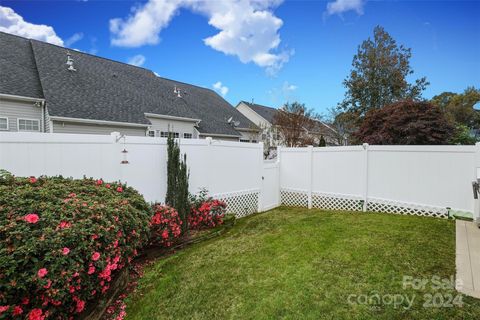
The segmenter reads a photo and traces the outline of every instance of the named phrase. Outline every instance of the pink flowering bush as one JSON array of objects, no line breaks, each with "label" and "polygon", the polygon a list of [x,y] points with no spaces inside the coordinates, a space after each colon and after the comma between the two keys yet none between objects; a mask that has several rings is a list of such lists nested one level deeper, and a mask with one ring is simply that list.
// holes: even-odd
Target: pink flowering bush
[{"label": "pink flowering bush", "polygon": [[116,183],[105,184],[102,180],[83,179],[79,180],[65,179],[61,177],[48,178],[44,177],[18,178],[2,174],[0,178],[0,319],[27,319],[31,320],[52,319],[68,319],[84,311],[89,302],[97,300],[108,291],[112,279],[118,271],[126,267],[135,256],[139,248],[148,241],[151,209],[140,194],[132,188]]},{"label": "pink flowering bush", "polygon": [[172,245],[181,235],[181,228],[182,222],[177,211],[173,208],[168,206],[159,204],[155,204],[153,207],[154,214],[150,220],[151,236],[151,243],[168,247]]},{"label": "pink flowering bush", "polygon": [[207,197],[207,193],[204,189],[196,196],[191,196],[190,202],[192,203],[190,214],[188,218],[189,229],[196,230],[201,229],[212,228],[222,224],[226,213],[226,203],[222,201]]}]

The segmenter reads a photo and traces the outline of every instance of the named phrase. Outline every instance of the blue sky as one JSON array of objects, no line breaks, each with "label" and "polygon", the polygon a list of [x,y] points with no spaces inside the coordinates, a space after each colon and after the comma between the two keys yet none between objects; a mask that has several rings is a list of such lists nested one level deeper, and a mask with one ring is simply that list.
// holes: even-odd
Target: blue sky
[{"label": "blue sky", "polygon": [[413,53],[411,63],[415,73],[412,79],[426,75],[431,84],[423,95],[428,98],[444,91],[462,92],[467,86],[480,86],[480,1],[373,1],[351,0],[314,1],[242,0],[197,2],[193,0],[101,1],[0,1],[0,30],[38,38],[119,61],[140,64],[164,77],[216,89],[234,106],[241,99],[278,107],[286,101],[298,100],[320,113],[342,101],[344,93],[342,82],[350,70],[352,59],[360,42],[372,35],[373,26],[381,25],[401,44],[411,48]]}]

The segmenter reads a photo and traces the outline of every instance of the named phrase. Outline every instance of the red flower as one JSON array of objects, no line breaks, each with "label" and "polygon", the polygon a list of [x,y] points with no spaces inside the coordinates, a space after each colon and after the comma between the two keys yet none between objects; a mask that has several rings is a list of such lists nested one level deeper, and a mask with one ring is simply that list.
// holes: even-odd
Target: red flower
[{"label": "red flower", "polygon": [[123,192],[123,188],[120,186],[119,187],[118,186],[116,190],[118,191],[116,192]]},{"label": "red flower", "polygon": [[29,298],[25,297],[23,298],[21,303],[24,305],[28,305],[29,303]]},{"label": "red flower", "polygon": [[107,187],[105,188],[110,188],[112,186],[109,184],[104,185]]},{"label": "red flower", "polygon": [[94,273],[95,273],[95,267],[94,266],[90,266],[88,272],[86,272],[90,275]]},{"label": "red flower", "polygon": [[0,306],[0,314],[4,313],[6,311],[11,307],[9,306]]},{"label": "red flower", "polygon": [[23,309],[19,306],[15,306],[13,310],[13,315],[15,316],[19,315],[23,313]]},{"label": "red flower", "polygon": [[85,306],[85,301],[78,299],[76,302],[76,312],[79,313],[83,311]]},{"label": "red flower", "polygon": [[38,270],[37,274],[39,278],[42,278],[46,276],[48,272],[46,268],[42,268]]},{"label": "red flower", "polygon": [[169,235],[168,230],[164,230],[162,234],[162,238],[164,239],[168,239]]},{"label": "red flower", "polygon": [[98,179],[96,182],[96,185],[102,185],[103,184],[103,180],[102,179]]},{"label": "red flower", "polygon": [[58,224],[58,228],[62,229],[65,228],[69,228],[71,227],[71,223],[66,221],[61,221],[59,225]]},{"label": "red flower", "polygon": [[29,182],[32,183],[32,184],[37,182],[37,179],[35,177],[31,176],[29,179]]},{"label": "red flower", "polygon": [[64,247],[62,251],[63,255],[68,255],[70,251],[70,249],[66,247]]},{"label": "red flower", "polygon": [[91,258],[93,261],[97,261],[100,257],[100,253],[98,252],[94,252],[96,253],[93,253]]},{"label": "red flower", "polygon": [[43,320],[45,319],[45,315],[43,315],[43,311],[41,309],[37,308],[35,309],[33,309],[29,314],[29,320]]},{"label": "red flower", "polygon": [[24,216],[24,220],[29,223],[35,224],[36,223],[39,221],[39,218],[37,214],[31,213],[32,214],[28,214]]}]

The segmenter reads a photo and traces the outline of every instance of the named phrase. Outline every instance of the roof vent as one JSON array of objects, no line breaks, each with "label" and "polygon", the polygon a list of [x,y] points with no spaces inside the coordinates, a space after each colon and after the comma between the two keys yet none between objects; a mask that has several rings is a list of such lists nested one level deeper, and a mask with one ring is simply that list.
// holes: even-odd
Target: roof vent
[{"label": "roof vent", "polygon": [[234,122],[233,117],[231,117],[227,120],[228,121],[226,122],[234,127],[238,127],[240,125],[240,121],[235,121]]},{"label": "roof vent", "polygon": [[74,61],[72,57],[71,56],[69,51],[67,51],[67,60],[66,64],[69,66],[67,70],[75,72],[76,71],[78,71],[74,68],[73,63]]},{"label": "roof vent", "polygon": [[174,87],[174,93],[177,94],[177,97],[181,98],[181,90],[175,86]]}]

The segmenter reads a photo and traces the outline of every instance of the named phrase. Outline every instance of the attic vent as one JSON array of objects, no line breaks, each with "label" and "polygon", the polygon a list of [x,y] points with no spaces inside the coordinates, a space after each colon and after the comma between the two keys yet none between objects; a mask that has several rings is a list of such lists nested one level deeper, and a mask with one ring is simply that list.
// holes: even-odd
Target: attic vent
[{"label": "attic vent", "polygon": [[233,127],[237,127],[241,124],[240,123],[239,121],[235,121],[234,122],[233,117],[230,117],[227,121],[227,123],[233,126]]},{"label": "attic vent", "polygon": [[177,94],[177,97],[181,98],[181,90],[175,86],[174,87],[174,93]]},{"label": "attic vent", "polygon": [[67,51],[67,60],[66,64],[68,65],[68,69],[66,69],[73,72],[77,71],[74,67],[73,65],[74,61],[72,57],[71,56],[69,51]]}]

